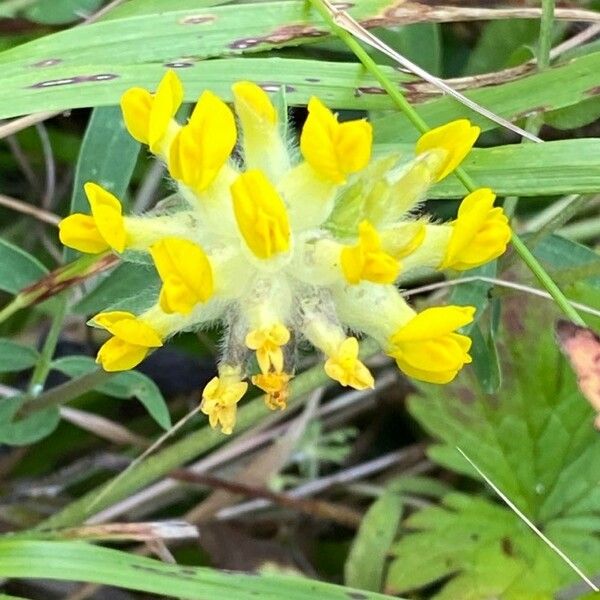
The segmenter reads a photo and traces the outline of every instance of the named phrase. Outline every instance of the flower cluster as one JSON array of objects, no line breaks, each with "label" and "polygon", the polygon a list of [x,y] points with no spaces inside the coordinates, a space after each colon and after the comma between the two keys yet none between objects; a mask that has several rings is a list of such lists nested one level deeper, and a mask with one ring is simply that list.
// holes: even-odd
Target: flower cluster
[{"label": "flower cluster", "polygon": [[360,359],[358,341],[349,331],[371,335],[409,377],[436,383],[448,383],[470,359],[470,338],[456,331],[472,321],[475,308],[451,306],[429,308],[417,314],[403,299],[395,284],[400,275],[417,268],[465,270],[502,255],[511,236],[508,222],[490,189],[477,189],[462,201],[456,220],[442,225],[410,214],[430,186],[449,175],[470,151],[480,131],[466,120],[456,120],[420,137],[413,156],[372,157],[372,128],[365,119],[342,122],[317,98],[311,98],[298,149],[281,136],[281,118],[265,91],[249,81],[233,84],[234,111],[211,91],[203,91],[187,123],[180,125],[174,118],[183,100],[182,84],[173,72],[167,72],[154,93],[136,87],[124,93],[121,104],[125,123],[132,136],[165,162],[184,204],[168,214],[124,217],[119,199],[93,182],[84,186],[92,214],[72,214],[60,223],[60,239],[66,245],[86,253],[139,251],[149,253],[163,285],[156,304],[140,315],[117,311],[99,313],[90,322],[112,334],[96,357],[106,371],[130,370],[172,335],[221,320],[226,328],[217,376],[203,390],[202,409],[213,425],[230,434],[235,424],[236,406],[248,388],[247,377],[266,393],[268,407],[284,409],[298,345],[307,341],[325,356],[326,375],[345,386],[362,389],[374,386],[373,376]]}]

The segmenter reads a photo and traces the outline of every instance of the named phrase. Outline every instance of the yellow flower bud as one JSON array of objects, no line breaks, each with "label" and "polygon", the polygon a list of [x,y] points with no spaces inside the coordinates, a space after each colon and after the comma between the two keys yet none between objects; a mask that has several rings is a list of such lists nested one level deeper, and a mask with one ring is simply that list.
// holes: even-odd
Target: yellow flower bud
[{"label": "yellow flower bud", "polygon": [[183,100],[183,88],[180,80],[174,71],[169,70],[162,79],[157,88],[156,93],[152,94],[143,88],[131,88],[124,93],[121,99],[121,106],[126,127],[130,133],[137,141],[149,145],[151,151],[156,154],[161,151],[161,146],[167,134],[171,121],[177,112]]},{"label": "yellow flower bud", "polygon": [[471,339],[454,331],[472,322],[475,311],[475,307],[465,306],[446,306],[429,308],[416,315],[390,337],[387,353],[395,359],[399,368],[409,376],[422,381],[441,384],[451,382],[462,367],[472,361],[468,352],[471,346]]},{"label": "yellow flower bud", "polygon": [[340,257],[342,269],[346,280],[352,284],[357,284],[363,280],[384,284],[393,283],[400,273],[400,263],[392,256],[383,250],[380,236],[374,227],[367,221],[362,221],[359,226],[359,240],[355,246],[347,246],[342,249]]},{"label": "yellow flower bud", "polygon": [[189,314],[198,303],[205,302],[211,297],[214,291],[212,269],[208,258],[200,246],[188,240],[174,237],[166,237],[151,246],[150,251],[163,285],[161,290],[159,302],[162,309],[167,313],[174,313]]},{"label": "yellow flower bud", "polygon": [[205,91],[200,98],[187,125],[181,128],[170,145],[169,170],[172,176],[197,192],[204,192],[213,182],[228,159],[235,145],[237,135],[235,121],[232,111],[223,101],[210,91]]},{"label": "yellow flower bud", "polygon": [[460,205],[457,219],[451,224],[452,230],[444,258],[439,268],[444,269],[466,270],[479,266],[503,254],[511,237],[511,230],[508,220],[501,207],[494,207],[495,195],[489,188],[480,188],[467,196]]},{"label": "yellow flower bud", "polygon": [[231,191],[235,217],[240,231],[247,245],[254,255],[261,259],[268,259],[279,253],[286,252],[290,246],[290,228],[287,212],[283,201],[275,188],[260,170],[249,170],[239,176],[231,187]]},{"label": "yellow flower bud", "polygon": [[441,181],[458,167],[472,148],[480,133],[480,128],[471,124],[467,119],[459,119],[431,130],[421,136],[416,145],[416,153],[420,154],[432,150],[444,150],[446,154],[445,158],[441,163],[435,181]]},{"label": "yellow flower bud", "polygon": [[339,346],[336,353],[328,358],[324,366],[326,374],[332,379],[339,382],[342,386],[349,386],[361,390],[374,387],[374,379],[367,367],[358,359],[359,347],[358,340],[354,337],[348,337]]},{"label": "yellow flower bud", "polygon": [[220,425],[223,433],[228,435],[232,433],[236,420],[237,404],[247,391],[248,386],[246,382],[241,381],[239,369],[231,367],[219,367],[219,377],[214,377],[205,387],[202,394],[201,411],[209,417],[209,424],[213,429]]},{"label": "yellow flower bud", "polygon": [[372,147],[372,127],[366,120],[357,120],[338,123],[336,116],[314,96],[309,101],[308,108],[309,114],[301,133],[300,146],[303,157],[320,176],[336,184],[341,184],[345,183],[347,176],[364,168],[370,160]]},{"label": "yellow flower bud", "polygon": [[113,311],[96,315],[92,320],[96,324],[105,329],[113,335],[99,350],[96,361],[107,371],[119,371],[131,369],[141,362],[146,356],[150,349],[162,346],[161,336],[149,325],[141,321],[131,313],[123,311]]},{"label": "yellow flower bud", "polygon": [[259,366],[263,374],[269,372],[272,366],[274,371],[281,372],[283,368],[284,357],[281,347],[288,343],[290,339],[290,332],[282,323],[275,323],[269,327],[253,330],[248,333],[245,339],[245,343],[248,348],[256,351],[256,355]]}]

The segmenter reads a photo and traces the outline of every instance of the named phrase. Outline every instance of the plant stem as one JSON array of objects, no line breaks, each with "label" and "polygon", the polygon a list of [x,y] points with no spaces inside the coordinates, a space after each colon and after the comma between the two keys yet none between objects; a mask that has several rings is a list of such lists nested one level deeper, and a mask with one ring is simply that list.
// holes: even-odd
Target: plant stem
[{"label": "plant stem", "polygon": [[550,66],[550,59],[554,24],[555,0],[542,0],[542,15],[540,23],[540,28],[537,60],[538,70],[542,71],[546,69]]},{"label": "plant stem", "polygon": [[35,397],[39,395],[43,390],[45,382],[51,368],[51,363],[67,312],[68,306],[67,298],[65,294],[61,294],[57,299],[57,309],[53,316],[51,325],[47,335],[39,358],[37,362],[30,381],[28,389],[29,394]]},{"label": "plant stem", "polygon": [[[39,525],[40,528],[71,526],[82,523],[92,515],[117,502],[164,476],[174,469],[219,445],[227,439],[222,433],[204,426],[171,446],[146,459],[130,471],[128,476],[115,483],[109,491],[103,492],[105,485],[91,491]],[[291,385],[289,408],[301,405],[307,393],[330,382],[321,365],[317,365],[297,377]],[[252,400],[239,409],[236,426],[236,434],[241,433],[263,419],[267,410],[264,404],[263,395]],[[379,348],[373,340],[367,340],[361,346],[361,356],[364,358],[375,354]],[[97,500],[99,493],[103,493],[102,498]]]},{"label": "plant stem", "polygon": [[[332,30],[353,52],[365,67],[381,84],[400,109],[420,133],[426,133],[430,128],[407,100],[402,93],[389,79],[351,33],[338,25],[327,7],[322,0],[310,0],[311,5],[321,14]],[[556,303],[568,317],[576,323],[583,324],[583,320],[571,305],[560,289],[520,238],[513,231],[512,238],[513,246],[521,258],[552,297]],[[455,174],[468,191],[473,191],[478,186],[466,172],[460,167],[456,169]],[[548,21],[553,18],[553,0],[546,0],[544,5],[547,9],[547,14],[544,20],[544,36],[548,27]],[[548,4],[552,5],[552,11],[548,8]]]}]

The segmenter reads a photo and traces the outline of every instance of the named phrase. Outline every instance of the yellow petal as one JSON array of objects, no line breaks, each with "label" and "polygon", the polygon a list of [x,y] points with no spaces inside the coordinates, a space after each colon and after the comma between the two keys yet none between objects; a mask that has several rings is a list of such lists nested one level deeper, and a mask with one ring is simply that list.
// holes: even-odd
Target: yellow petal
[{"label": "yellow petal", "polygon": [[436,182],[442,180],[457,168],[470,151],[478,137],[480,132],[480,128],[471,124],[467,119],[459,119],[446,124],[431,130],[421,136],[416,145],[416,153],[420,154],[428,151],[441,149],[447,152],[445,160],[441,162],[436,178]]},{"label": "yellow petal", "polygon": [[102,345],[97,354],[96,362],[102,365],[103,369],[109,372],[129,370],[135,367],[145,358],[149,351],[149,347],[135,345],[116,337],[112,337]]},{"label": "yellow petal", "polygon": [[111,248],[121,253],[125,249],[127,238],[121,204],[115,196],[100,186],[92,182],[87,182],[84,186],[84,190],[90,204],[94,220],[100,234]]},{"label": "yellow petal", "polygon": [[201,96],[192,114],[189,123],[178,132],[171,145],[169,160],[169,171],[173,177],[198,192],[204,191],[214,180],[228,159],[235,145],[237,135],[234,116],[231,110],[223,101],[210,91],[205,91]]},{"label": "yellow petal", "polygon": [[315,97],[309,100],[308,108],[309,114],[302,131],[300,141],[300,146],[302,154],[305,159],[320,176],[337,184],[341,184],[345,182],[347,176],[364,168],[370,160],[372,147],[372,127],[366,120],[360,120],[338,123],[336,116]]},{"label": "yellow petal", "polygon": [[257,258],[266,259],[288,250],[290,243],[290,229],[287,212],[283,201],[275,188],[260,170],[250,170],[240,175],[232,185],[231,190],[234,212],[238,227],[247,245]]},{"label": "yellow petal", "polygon": [[267,394],[266,401],[267,407],[272,410],[282,410],[286,408],[289,394],[288,384],[291,378],[290,374],[283,372],[276,373],[272,372],[270,373],[262,373],[252,377],[252,383],[261,389]]},{"label": "yellow petal", "polygon": [[92,322],[105,329],[114,336],[130,344],[148,348],[159,347],[163,345],[160,335],[149,325],[139,320],[134,314],[124,311],[112,311],[98,314],[92,318]]},{"label": "yellow petal", "polygon": [[444,259],[439,268],[450,268],[458,270],[464,270],[476,267],[496,258],[505,252],[508,243],[511,237],[511,231],[508,219],[500,207],[494,208],[495,195],[489,188],[481,188],[468,195],[461,204],[456,221],[452,222],[452,231]]},{"label": "yellow petal", "polygon": [[127,129],[132,137],[141,143],[148,144],[149,140],[149,124],[150,116],[153,100],[152,93],[142,88],[136,87],[128,90],[122,95],[120,103],[124,121]]},{"label": "yellow petal", "polygon": [[395,258],[382,249],[381,240],[377,231],[368,221],[362,221],[359,226],[359,239],[357,245],[344,247],[341,252],[340,258],[342,270],[347,281],[352,284],[356,284],[364,280],[384,284],[393,283],[400,273],[400,264]]},{"label": "yellow petal", "polygon": [[415,316],[395,333],[392,339],[396,342],[417,342],[439,337],[451,332],[472,322],[475,312],[475,308],[470,306],[451,306],[436,307],[428,308]]},{"label": "yellow petal", "polygon": [[173,70],[168,70],[160,82],[154,95],[148,123],[148,142],[150,149],[154,153],[158,153],[160,150],[161,143],[166,135],[171,121],[177,112],[183,100],[183,87],[179,78]]},{"label": "yellow petal", "polygon": [[62,244],[68,247],[73,248],[81,252],[95,254],[108,250],[110,247],[100,233],[92,216],[78,213],[67,217],[59,222],[59,238]]},{"label": "yellow petal", "polygon": [[358,359],[359,345],[357,339],[353,337],[349,337],[344,340],[338,349],[337,353],[333,356],[329,357],[324,366],[325,371],[328,376],[344,386],[349,386],[361,390],[374,387],[374,379],[367,367]]},{"label": "yellow petal", "polygon": [[290,338],[290,332],[282,323],[276,323],[268,327],[253,330],[248,333],[245,339],[245,343],[248,348],[256,351],[257,360],[262,373],[267,373],[272,369],[277,372],[281,372],[283,368],[284,359],[281,347],[289,342]]},{"label": "yellow petal", "polygon": [[245,111],[251,112],[253,118],[261,120],[274,126],[277,121],[277,113],[267,93],[259,86],[252,82],[246,81],[241,81],[234,84],[232,88],[237,113],[243,120],[246,116]]},{"label": "yellow petal", "polygon": [[199,245],[184,239],[172,237],[166,237],[150,247],[150,251],[156,267],[163,284],[160,297],[161,308],[168,313],[177,312],[183,314],[189,314],[197,303],[205,302],[212,296],[214,289],[212,269],[209,260],[204,251]]}]

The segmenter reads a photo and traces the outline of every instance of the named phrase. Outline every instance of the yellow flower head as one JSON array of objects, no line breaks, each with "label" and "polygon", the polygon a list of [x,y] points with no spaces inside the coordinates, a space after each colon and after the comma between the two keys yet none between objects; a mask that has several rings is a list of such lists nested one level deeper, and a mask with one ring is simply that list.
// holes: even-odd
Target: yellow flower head
[{"label": "yellow flower head", "polygon": [[84,187],[85,192],[91,208],[92,216],[77,213],[63,219],[59,224],[59,238],[64,245],[86,253],[99,253],[111,248],[122,253],[127,244],[127,236],[120,202],[114,195],[93,182],[87,182]]},{"label": "yellow flower head", "polygon": [[501,207],[494,207],[495,195],[489,188],[481,188],[471,193],[464,199],[459,208],[458,217],[452,224],[452,232],[443,261],[439,268],[445,269],[466,270],[479,266],[496,258],[505,252],[508,243],[511,237],[511,231],[508,220]]},{"label": "yellow flower head", "polygon": [[[232,85],[233,109],[210,90],[199,90],[199,99],[188,122],[180,125],[174,118],[185,94],[175,72],[168,72],[153,93],[137,88],[125,93],[121,106],[131,134],[167,164],[178,198],[147,215],[123,217],[119,200],[95,183],[85,185],[92,213],[68,216],[60,225],[60,239],[67,245],[88,252],[118,251],[124,260],[140,260],[140,252],[150,256],[162,284],[152,306],[137,316],[127,312],[104,312],[92,320],[113,335],[98,352],[98,360],[107,371],[130,369],[171,336],[222,323],[225,329],[217,375],[204,389],[201,407],[211,425],[231,434],[235,423],[237,405],[248,388],[248,379],[265,392],[269,409],[286,408],[298,343],[306,341],[324,355],[324,371],[336,382],[359,389],[374,387],[374,377],[360,360],[357,337],[348,337],[349,331],[370,336],[392,355],[406,375],[428,381],[447,382],[469,361],[470,339],[455,330],[473,320],[471,307],[434,307],[416,315],[394,285],[398,276],[423,267],[467,268],[500,255],[510,235],[501,209],[493,208],[493,194],[483,189],[465,199],[454,224],[433,223],[426,217],[414,218],[413,209],[426,195],[428,188],[456,168],[473,145],[479,130],[464,119],[438,128],[418,140],[416,158],[407,160],[395,154],[372,159],[372,129],[366,120],[339,122],[335,114],[315,97],[308,102],[308,116],[300,135],[300,154],[283,134],[285,120],[262,87],[246,81]],[[143,290],[130,290],[132,298]]]},{"label": "yellow flower head", "polygon": [[467,119],[459,119],[434,129],[422,135],[416,144],[416,153],[421,154],[433,150],[443,150],[443,157],[436,177],[436,181],[442,180],[456,169],[470,151],[478,137],[480,132],[480,128],[472,125]]},{"label": "yellow flower head", "polygon": [[131,369],[139,364],[146,356],[151,349],[163,346],[160,335],[149,325],[143,322],[131,313],[123,311],[114,311],[97,314],[91,321],[111,333],[113,337],[103,344],[98,353],[97,360],[106,371],[119,371]]},{"label": "yellow flower head", "polygon": [[471,346],[471,340],[467,336],[457,333],[456,330],[472,322],[475,311],[473,307],[446,306],[430,308],[418,314],[394,333],[390,338],[387,353],[394,357],[400,369],[409,376],[422,381],[441,384],[451,382],[463,365],[472,362],[468,352]]},{"label": "yellow flower head", "polygon": [[212,428],[220,426],[223,433],[228,435],[232,433],[236,419],[237,404],[247,391],[248,384],[240,379],[240,372],[235,368],[221,367],[218,377],[214,377],[204,388],[202,395],[201,411],[209,417],[209,423]]}]

